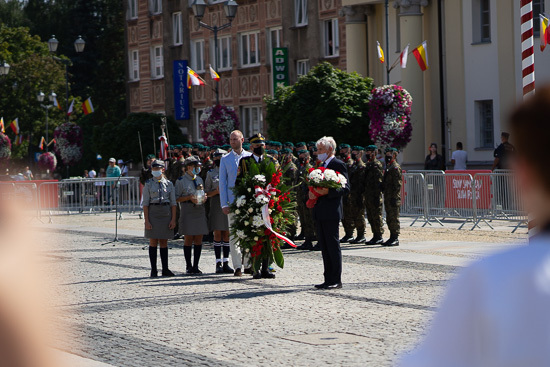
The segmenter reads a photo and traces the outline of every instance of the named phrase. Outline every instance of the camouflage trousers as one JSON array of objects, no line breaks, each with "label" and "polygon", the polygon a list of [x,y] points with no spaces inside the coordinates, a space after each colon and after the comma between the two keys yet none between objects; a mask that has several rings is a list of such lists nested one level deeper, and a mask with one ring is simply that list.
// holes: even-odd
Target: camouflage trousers
[{"label": "camouflage trousers", "polygon": [[390,231],[390,235],[393,237],[398,237],[400,233],[400,219],[399,221],[400,213],[400,207],[401,203],[400,200],[390,199],[384,199],[384,203],[386,214],[386,222]]},{"label": "camouflage trousers", "polygon": [[349,197],[344,200],[343,211],[344,213],[342,221],[346,236],[352,236],[355,228],[358,237],[365,235],[366,226],[365,215],[365,206],[363,200],[357,199],[353,199]]},{"label": "camouflage trousers", "polygon": [[312,209],[307,208],[306,204],[301,202],[301,200],[298,200],[297,210],[300,222],[302,235],[303,234],[306,239],[315,237],[315,227],[312,214]]},{"label": "camouflage trousers", "polygon": [[373,198],[366,198],[365,203],[366,201],[367,218],[371,228],[373,235],[381,237],[384,233],[383,222],[382,203],[382,199],[381,195]]}]

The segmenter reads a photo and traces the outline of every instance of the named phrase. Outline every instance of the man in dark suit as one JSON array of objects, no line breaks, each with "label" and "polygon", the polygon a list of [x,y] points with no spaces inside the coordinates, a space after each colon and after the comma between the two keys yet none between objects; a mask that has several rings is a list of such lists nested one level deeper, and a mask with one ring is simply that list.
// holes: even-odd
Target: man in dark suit
[{"label": "man in dark suit", "polygon": [[[345,176],[347,181],[345,187],[341,190],[322,188],[315,189],[320,196],[313,210],[313,216],[315,223],[318,241],[321,248],[324,266],[324,283],[314,286],[318,289],[337,289],[342,287],[341,277],[342,269],[342,257],[339,238],[339,224],[343,216],[343,208],[342,199],[350,190],[347,168],[345,163],[335,157],[336,141],[331,137],[322,137],[316,144],[318,151],[318,159],[323,162],[322,166],[340,173]],[[311,199],[315,198],[314,194],[310,193]]]}]

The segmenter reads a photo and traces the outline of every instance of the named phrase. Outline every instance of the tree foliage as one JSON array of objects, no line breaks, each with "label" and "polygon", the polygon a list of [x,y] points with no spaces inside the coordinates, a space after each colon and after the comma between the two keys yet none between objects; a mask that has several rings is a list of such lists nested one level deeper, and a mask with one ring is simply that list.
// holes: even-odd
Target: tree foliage
[{"label": "tree foliage", "polygon": [[371,142],[368,135],[369,121],[367,113],[370,94],[373,88],[373,82],[371,78],[364,78],[356,73],[350,73],[334,68],[331,64],[324,62],[313,68],[307,75],[303,76],[292,86],[278,88],[274,97],[266,96],[265,100],[267,104],[267,121],[269,125],[269,134],[272,139],[284,141],[311,141],[326,135],[334,137],[338,143],[359,144],[365,145]]}]

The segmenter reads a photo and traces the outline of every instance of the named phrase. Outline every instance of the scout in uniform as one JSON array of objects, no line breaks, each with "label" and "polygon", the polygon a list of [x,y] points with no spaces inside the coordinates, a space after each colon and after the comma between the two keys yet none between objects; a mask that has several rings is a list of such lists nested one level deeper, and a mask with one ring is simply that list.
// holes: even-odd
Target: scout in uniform
[{"label": "scout in uniform", "polygon": [[396,159],[398,152],[396,148],[387,148],[385,157],[386,165],[383,181],[384,204],[386,211],[386,220],[390,233],[390,238],[382,246],[399,246],[400,223],[399,220],[401,200],[402,176],[402,170]]},{"label": "scout in uniform", "polygon": [[162,276],[175,276],[168,268],[168,252],[167,241],[174,236],[174,228],[176,224],[176,203],[175,190],[173,184],[164,177],[164,162],[158,160],[154,160],[151,166],[152,178],[147,181],[143,189],[143,208],[145,223],[145,238],[149,238],[150,242],[149,247],[149,257],[151,265],[151,270],[150,277],[158,277],[157,264],[157,247],[160,243],[160,253],[162,268]]},{"label": "scout in uniform", "polygon": [[[209,199],[210,205],[209,218],[209,228],[214,234],[213,243],[216,260],[216,273],[224,273],[233,274],[234,270],[229,265],[230,246],[229,237],[229,225],[228,216],[223,213],[220,203],[220,199],[219,182],[221,157],[227,153],[225,150],[217,149],[213,156],[214,167],[207,173],[205,184],[205,191]],[[222,263],[222,249],[223,251],[223,266]]]},{"label": "scout in uniform", "polygon": [[378,245],[383,244],[383,220],[382,205],[383,201],[381,188],[384,174],[383,164],[376,157],[378,150],[377,145],[369,145],[366,149],[367,162],[366,163],[365,188],[365,202],[367,213],[367,218],[373,234],[373,238],[367,242],[367,245]]}]

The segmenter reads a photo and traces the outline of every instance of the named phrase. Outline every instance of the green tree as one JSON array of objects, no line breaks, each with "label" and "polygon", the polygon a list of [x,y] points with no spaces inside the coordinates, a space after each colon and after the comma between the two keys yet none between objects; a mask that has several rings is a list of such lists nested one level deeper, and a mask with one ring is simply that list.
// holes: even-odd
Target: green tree
[{"label": "green tree", "polygon": [[356,73],[350,73],[334,68],[330,63],[324,62],[312,69],[307,75],[303,76],[292,86],[280,88],[276,91],[275,96],[266,96],[265,101],[267,105],[267,120],[269,127],[269,134],[272,139],[281,140],[305,141],[314,140],[325,135],[334,137],[338,143],[346,143],[357,145],[370,143],[369,134],[369,121],[367,113],[370,95],[373,88],[373,82],[371,78],[365,78]]},{"label": "green tree", "polygon": [[[64,90],[65,82],[63,67],[51,58],[46,43],[40,41],[37,36],[32,36],[27,28],[21,27],[8,27],[0,24],[0,60],[5,60],[11,65],[10,74],[0,77],[0,115],[4,117],[6,128],[13,119],[18,118],[21,133],[25,138],[30,135],[30,146],[38,146],[41,136],[45,136],[45,111],[37,100],[37,94],[41,91],[48,95],[51,91],[58,93]],[[49,136],[53,138],[53,129],[63,121],[64,114],[57,108],[49,108]],[[29,146],[25,143],[20,146],[13,146],[12,159],[21,159],[27,156]],[[8,129],[8,133],[13,140],[15,135]],[[44,104],[49,104],[48,98],[45,98]]]},{"label": "green tree", "polygon": [[0,1],[0,20],[7,26],[11,27],[15,27],[24,26],[29,27],[31,24],[24,11],[24,3],[19,0],[7,0],[3,1]]}]

